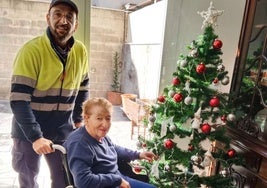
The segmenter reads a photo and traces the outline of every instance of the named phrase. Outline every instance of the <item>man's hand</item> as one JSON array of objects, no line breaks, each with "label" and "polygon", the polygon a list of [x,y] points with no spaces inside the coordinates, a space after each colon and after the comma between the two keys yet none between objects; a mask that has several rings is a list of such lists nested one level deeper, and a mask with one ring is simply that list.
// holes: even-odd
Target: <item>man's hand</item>
[{"label": "man's hand", "polygon": [[129,183],[130,182],[125,181],[127,180],[122,179],[122,181],[119,187],[120,188],[131,188],[131,187]]},{"label": "man's hand", "polygon": [[140,159],[144,159],[150,161],[150,162],[158,158],[153,152],[148,151],[144,151],[140,153],[139,157]]},{"label": "man's hand", "polygon": [[43,154],[47,154],[55,151],[51,148],[51,144],[52,144],[54,143],[50,140],[44,138],[41,138],[37,139],[37,140],[33,142],[32,146],[35,152],[40,155]]}]

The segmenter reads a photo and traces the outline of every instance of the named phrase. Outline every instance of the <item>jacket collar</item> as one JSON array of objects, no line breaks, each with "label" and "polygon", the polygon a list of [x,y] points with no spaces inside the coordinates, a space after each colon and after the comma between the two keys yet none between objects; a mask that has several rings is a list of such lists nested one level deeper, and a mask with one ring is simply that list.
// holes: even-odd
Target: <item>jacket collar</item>
[{"label": "jacket collar", "polygon": [[67,45],[68,46],[64,49],[63,50],[60,46],[59,47],[56,43],[53,36],[52,35],[50,30],[48,26],[46,32],[48,37],[50,41],[50,43],[52,47],[62,62],[65,63],[67,59],[68,54],[74,44],[75,40],[74,41],[74,37],[72,37],[68,40]]}]

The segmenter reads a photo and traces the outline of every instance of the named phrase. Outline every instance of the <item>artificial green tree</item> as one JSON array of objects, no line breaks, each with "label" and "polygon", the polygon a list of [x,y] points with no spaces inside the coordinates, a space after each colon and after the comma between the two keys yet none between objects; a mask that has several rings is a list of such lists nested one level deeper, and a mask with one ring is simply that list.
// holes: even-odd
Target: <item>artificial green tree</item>
[{"label": "artificial green tree", "polygon": [[197,187],[231,187],[231,173],[233,164],[241,164],[242,160],[230,144],[231,139],[226,133],[226,124],[235,122],[235,116],[234,111],[229,102],[229,94],[220,92],[220,88],[228,84],[230,79],[221,58],[222,52],[222,42],[214,32],[214,28],[216,24],[217,17],[222,14],[222,11],[215,10],[211,3],[208,10],[198,13],[204,18],[203,27],[204,32],[188,46],[188,55],[181,54],[177,62],[177,68],[169,85],[165,87],[163,93],[158,98],[156,104],[152,106],[150,118],[149,116],[151,138],[147,139],[140,136],[138,146],[146,149],[151,150],[157,154],[158,158],[151,162],[143,162],[143,165],[148,169],[151,182],[160,188]]}]

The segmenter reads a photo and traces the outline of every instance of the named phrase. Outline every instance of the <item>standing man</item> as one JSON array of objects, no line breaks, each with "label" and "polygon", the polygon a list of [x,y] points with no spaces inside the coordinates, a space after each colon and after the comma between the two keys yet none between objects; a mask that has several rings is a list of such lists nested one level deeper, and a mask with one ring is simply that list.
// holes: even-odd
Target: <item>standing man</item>
[{"label": "standing man", "polygon": [[61,188],[65,187],[64,178],[60,153],[51,149],[50,144],[55,143],[62,144],[74,127],[80,127],[82,120],[82,103],[88,96],[88,86],[89,82],[88,73],[88,57],[86,48],[81,42],[74,40],[73,35],[77,28],[78,24],[78,9],[74,2],[70,0],[52,0],[46,17],[48,28],[44,34],[31,40],[24,45],[18,53],[14,63],[14,68],[12,77],[10,103],[12,111],[14,115],[11,134],[14,142],[12,153],[12,160],[13,168],[18,172],[20,188],[37,188],[38,185],[36,181],[40,167],[40,158],[43,154],[49,166],[51,176],[52,188]]}]

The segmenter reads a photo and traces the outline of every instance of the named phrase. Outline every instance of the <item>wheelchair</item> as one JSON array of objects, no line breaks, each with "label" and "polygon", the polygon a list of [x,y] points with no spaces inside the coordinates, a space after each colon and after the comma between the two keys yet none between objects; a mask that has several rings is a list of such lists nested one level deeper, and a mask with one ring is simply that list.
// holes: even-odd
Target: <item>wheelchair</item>
[{"label": "wheelchair", "polygon": [[[139,174],[133,171],[133,169],[136,167],[128,161],[118,158],[118,163],[119,171],[123,174],[129,177],[145,182],[149,183],[149,179],[147,171],[146,172],[145,174]],[[67,160],[67,153],[66,149],[62,146],[58,144],[52,144],[51,147],[55,150],[57,150],[61,152],[62,158],[62,164],[65,177],[64,176],[65,180],[66,186],[65,188],[75,188],[73,177],[70,171]],[[140,168],[142,168],[141,166]]]}]

